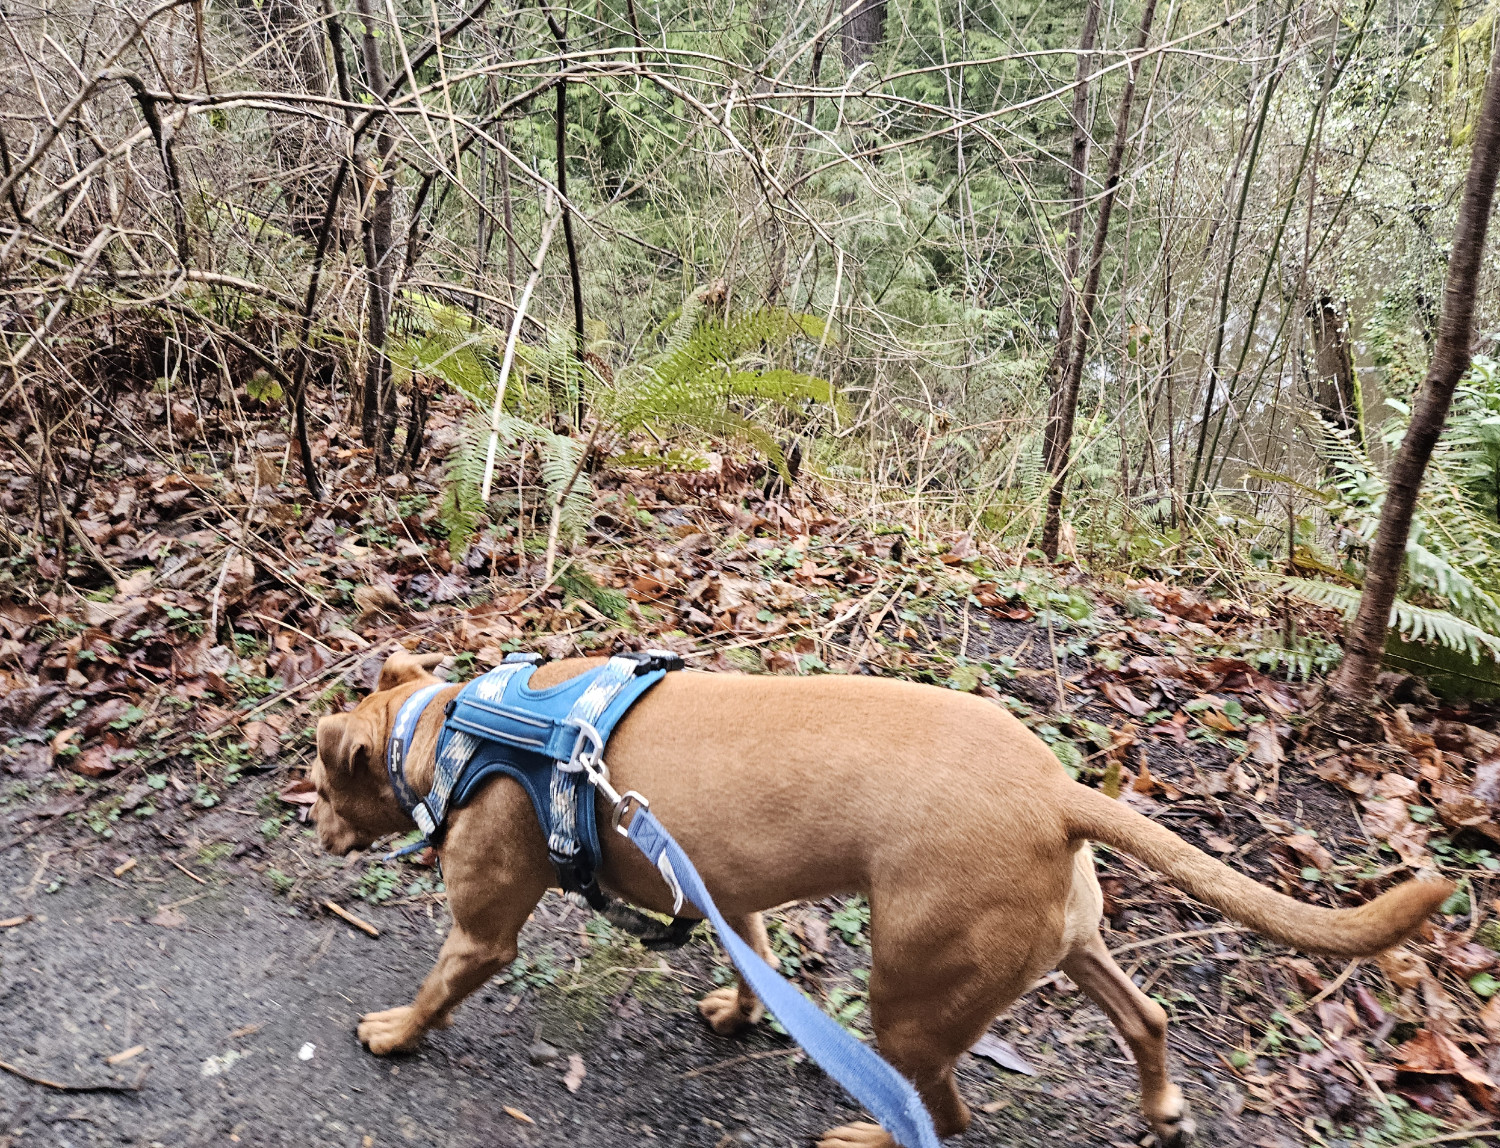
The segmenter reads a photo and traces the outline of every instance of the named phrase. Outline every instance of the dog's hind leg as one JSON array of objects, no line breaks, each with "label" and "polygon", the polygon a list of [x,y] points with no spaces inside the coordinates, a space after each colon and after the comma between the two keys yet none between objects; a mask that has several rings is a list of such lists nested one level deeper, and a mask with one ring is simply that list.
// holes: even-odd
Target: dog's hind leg
[{"label": "dog's hind leg", "polygon": [[[959,1094],[953,1071],[959,1058],[1033,980],[1033,964],[1027,951],[1018,951],[1012,961],[987,940],[994,930],[982,924],[939,938],[939,929],[913,920],[911,932],[898,940],[882,933],[878,918],[873,933],[873,966],[870,978],[870,1016],[880,1054],[915,1086],[940,1138],[955,1136],[970,1126],[971,1113]],[[821,1136],[817,1148],[897,1148],[894,1138],[878,1125],[862,1122],[834,1128]],[[975,954],[996,958],[991,969],[970,958]]]},{"label": "dog's hind leg", "polygon": [[1166,1052],[1167,1017],[1162,1007],[1143,993],[1118,966],[1106,948],[1097,932],[1077,947],[1058,965],[1104,1011],[1130,1048],[1137,1063],[1143,1112],[1164,1148],[1177,1148],[1185,1143],[1194,1130],[1183,1095],[1169,1077]]},{"label": "dog's hind leg", "polygon": [[[740,978],[737,986],[725,986],[708,994],[698,1002],[699,1012],[715,1032],[724,1036],[732,1036],[757,1023],[764,1015],[764,1007],[744,979]],[[762,916],[757,913],[731,919],[730,924],[738,935],[749,945],[774,969],[779,969],[779,962],[772,950]]]}]

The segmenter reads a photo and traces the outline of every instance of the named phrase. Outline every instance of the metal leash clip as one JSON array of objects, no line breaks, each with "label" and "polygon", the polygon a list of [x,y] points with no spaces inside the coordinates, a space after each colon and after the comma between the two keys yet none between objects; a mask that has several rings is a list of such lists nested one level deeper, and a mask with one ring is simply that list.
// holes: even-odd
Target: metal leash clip
[{"label": "metal leash clip", "polygon": [[568,762],[558,767],[566,772],[582,772],[612,806],[612,824],[615,831],[622,836],[628,837],[628,830],[621,824],[632,803],[641,809],[649,809],[650,803],[644,796],[633,790],[628,791],[623,795],[619,794],[610,783],[608,767],[603,759],[603,742],[596,728],[583,719],[569,718],[564,720],[564,724],[576,729],[578,734]]}]

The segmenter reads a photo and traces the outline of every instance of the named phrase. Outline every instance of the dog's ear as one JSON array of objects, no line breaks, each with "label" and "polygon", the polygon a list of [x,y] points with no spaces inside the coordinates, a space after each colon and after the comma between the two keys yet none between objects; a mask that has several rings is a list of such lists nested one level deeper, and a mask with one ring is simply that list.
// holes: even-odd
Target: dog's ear
[{"label": "dog's ear", "polygon": [[353,713],[337,713],[320,718],[317,728],[317,744],[318,756],[327,775],[331,777],[349,777],[361,770],[368,769],[376,754],[375,740],[368,721]]},{"label": "dog's ear", "polygon": [[404,653],[395,653],[388,658],[381,669],[376,688],[377,692],[393,689],[415,680],[431,677],[429,670],[444,660],[445,655],[438,653],[415,655]]}]

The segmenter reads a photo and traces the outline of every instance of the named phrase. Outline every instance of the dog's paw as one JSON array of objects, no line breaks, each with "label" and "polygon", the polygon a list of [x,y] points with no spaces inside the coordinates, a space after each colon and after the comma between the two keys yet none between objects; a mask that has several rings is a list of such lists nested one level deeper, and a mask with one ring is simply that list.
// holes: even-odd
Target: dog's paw
[{"label": "dog's paw", "polygon": [[733,1036],[745,1030],[760,1020],[764,1013],[764,1007],[757,1001],[748,1015],[741,1006],[739,989],[732,985],[714,990],[698,1002],[698,1009],[713,1031],[722,1036]]},{"label": "dog's paw", "polygon": [[358,1038],[373,1054],[382,1055],[410,1051],[418,1045],[423,1031],[412,1023],[412,1006],[402,1006],[385,1011],[367,1014],[362,1017],[357,1029]]},{"label": "dog's paw", "polygon": [[1156,1137],[1158,1148],[1188,1148],[1192,1144],[1196,1128],[1185,1098],[1178,1097],[1179,1112],[1162,1119],[1152,1121],[1152,1127]]},{"label": "dog's paw", "polygon": [[830,1129],[819,1139],[817,1148],[897,1148],[897,1143],[891,1135],[878,1125],[866,1122],[859,1122]]}]

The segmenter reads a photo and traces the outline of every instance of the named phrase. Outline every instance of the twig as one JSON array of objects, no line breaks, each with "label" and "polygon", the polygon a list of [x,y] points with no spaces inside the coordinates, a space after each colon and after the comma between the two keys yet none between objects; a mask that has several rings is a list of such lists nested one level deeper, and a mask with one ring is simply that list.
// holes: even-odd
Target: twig
[{"label": "twig", "polygon": [[170,864],[199,884],[207,886],[208,882],[172,858],[167,858]]},{"label": "twig", "polygon": [[1061,673],[1053,625],[1052,610],[1049,604],[1046,613],[1046,628],[1052,665],[1055,681],[1056,697],[1053,711],[1059,713],[1066,711],[1065,684]]},{"label": "twig", "polygon": [[378,938],[380,934],[379,930],[375,926],[344,909],[331,900],[325,900],[324,905],[334,914],[373,938]]},{"label": "twig", "polygon": [[73,1084],[55,1081],[47,1078],[34,1075],[6,1061],[0,1060],[0,1069],[28,1082],[68,1093],[91,1093],[100,1092],[123,1093],[140,1091],[145,1072],[144,1067],[138,1076],[136,1084],[128,1085],[114,1083],[94,1084]]},{"label": "twig", "polygon": [[546,582],[550,583],[555,562],[557,542],[563,505],[572,492],[592,449],[601,425],[597,421],[566,484],[555,497],[549,527],[546,557]]},{"label": "twig", "polygon": [[681,1073],[678,1079],[687,1079],[697,1077],[708,1073],[754,1061],[797,1055],[802,1049],[792,1048],[757,1052],[743,1055]]},{"label": "twig", "polygon": [[1184,940],[1231,933],[1242,933],[1249,930],[1236,925],[1220,925],[1205,929],[1173,933],[1123,945],[1110,951],[1113,957],[1126,952],[1179,940]]},{"label": "twig", "polygon": [[544,260],[561,214],[549,194],[545,209],[548,216],[543,228],[539,245],[531,270],[515,309],[503,354],[491,417],[491,423],[481,488],[481,502],[487,504],[490,496],[502,415],[509,377],[513,364],[522,324],[533,293],[540,279]]},{"label": "twig", "polygon": [[852,663],[857,664],[865,660],[866,652],[878,633],[879,628],[887,613],[905,590],[910,581],[912,576],[908,574],[904,576],[902,582],[887,600],[871,621],[866,631],[866,636],[858,652],[852,659]]}]

